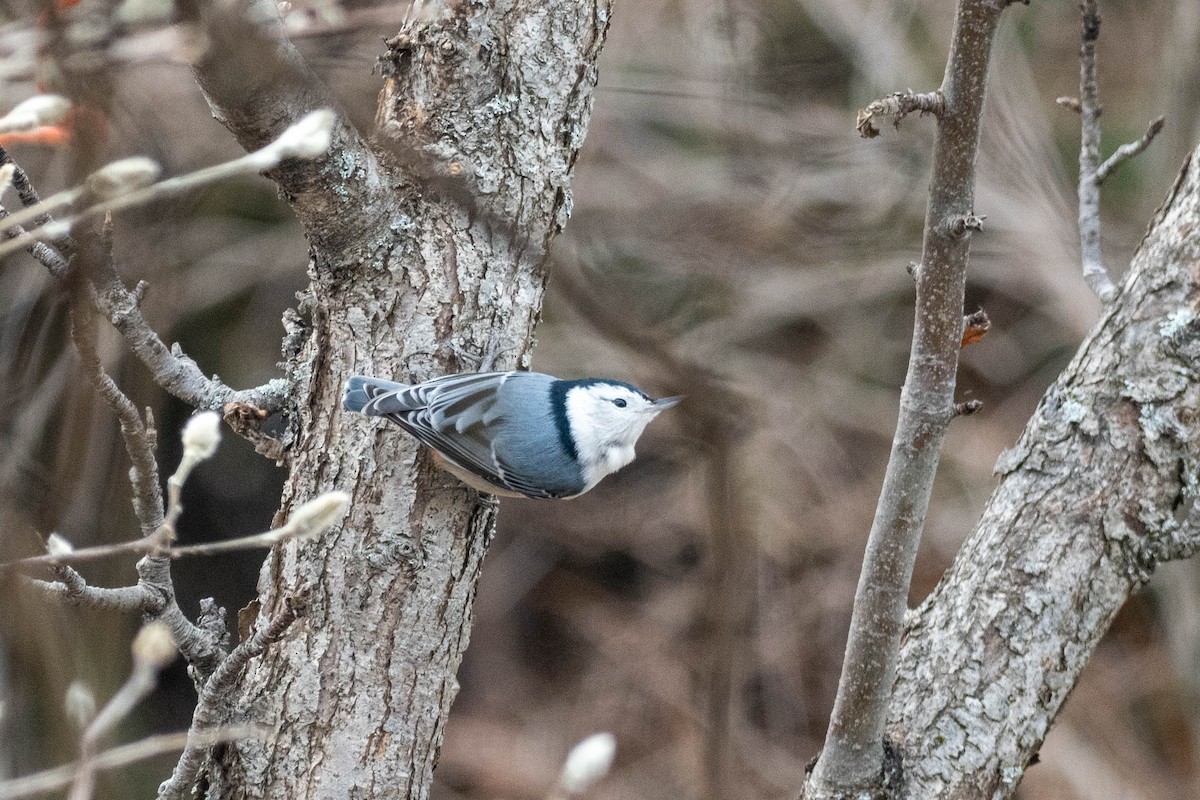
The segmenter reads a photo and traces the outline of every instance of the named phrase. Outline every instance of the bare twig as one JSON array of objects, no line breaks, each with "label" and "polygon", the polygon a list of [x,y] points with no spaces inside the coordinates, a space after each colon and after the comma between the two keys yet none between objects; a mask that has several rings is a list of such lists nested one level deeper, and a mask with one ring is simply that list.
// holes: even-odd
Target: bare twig
[{"label": "bare twig", "polygon": [[[25,247],[26,251],[55,277],[61,280],[66,278],[68,270],[68,264],[65,258],[55,249],[38,240]],[[19,226],[14,227],[9,224],[4,224],[0,236],[9,241],[14,240],[25,235],[25,230]],[[12,216],[0,205],[0,223],[4,223]]]},{"label": "bare twig", "polygon": [[[268,144],[239,158],[129,191],[123,191],[84,208],[69,217],[47,223],[0,244],[0,257],[27,247],[42,239],[57,240],[66,238],[74,225],[90,220],[99,219],[113,212],[142,205],[240,175],[257,174],[276,167],[286,159],[293,158],[311,159],[323,154],[331,143],[330,130],[336,118],[330,109],[319,109],[303,117]],[[81,187],[64,193],[61,200],[55,199],[55,208],[94,194]],[[32,216],[40,209],[50,205],[49,201],[24,212]]]},{"label": "bare twig", "polygon": [[112,728],[126,717],[138,703],[154,689],[159,671],[176,657],[176,647],[166,626],[160,622],[151,622],[142,628],[133,642],[134,668],[129,678],[89,725],[81,740],[81,755],[68,800],[89,800],[93,793],[97,769],[96,758],[99,742]]},{"label": "bare twig", "polygon": [[[124,286],[109,253],[102,263],[93,266],[95,287],[89,290],[92,303],[116,327],[139,360],[149,369],[159,385],[171,394],[198,409],[228,410],[227,419],[238,433],[253,441],[258,448],[276,458],[283,457],[281,446],[258,431],[257,423],[285,405],[288,391],[287,381],[276,379],[258,388],[236,391],[214,377],[207,377],[193,361],[177,349],[168,348],[143,316],[139,306],[146,287],[142,283],[132,292]],[[66,279],[68,271],[67,261],[56,250],[38,241],[27,249],[55,278]],[[23,170],[0,147],[0,164],[13,164],[15,168],[12,182],[26,207],[40,205],[42,201]],[[50,214],[41,214],[35,222],[40,226],[55,224]],[[1,235],[9,238],[25,233],[19,230],[6,230]],[[63,245],[68,252],[75,248],[68,238]],[[0,208],[0,220],[5,212]]]},{"label": "bare twig", "polygon": [[1160,116],[1150,123],[1146,132],[1137,140],[1119,146],[1116,151],[1097,168],[1094,179],[1098,185],[1103,183],[1106,178],[1127,161],[1144,151],[1161,131],[1165,123],[1165,118]]},{"label": "bare twig", "polygon": [[[234,740],[252,738],[262,738],[270,731],[262,726],[248,725],[231,725],[220,728],[210,729],[192,734],[186,731],[155,735],[130,743],[112,748],[96,755],[91,763],[97,772],[125,767],[138,762],[183,749],[190,740],[210,746]],[[0,797],[12,800],[58,791],[71,785],[79,769],[79,763],[70,763],[33,774],[6,781],[0,782]]]},{"label": "bare twig", "polygon": [[200,692],[188,736],[188,742],[171,776],[159,786],[158,800],[174,800],[184,797],[203,763],[204,755],[212,743],[204,735],[218,723],[220,702],[233,687],[237,677],[250,660],[262,654],[269,645],[280,639],[298,616],[293,598],[284,598],[282,609],[264,626],[230,653],[210,676]]},{"label": "bare twig", "polygon": [[102,610],[109,610],[127,613],[155,614],[162,609],[162,597],[142,585],[114,588],[95,587],[88,585],[82,576],[69,566],[59,566],[55,571],[58,581],[29,580],[28,584],[45,594],[76,605]]},{"label": "bare twig", "polygon": [[856,121],[856,127],[863,138],[874,138],[881,134],[875,123],[880,117],[890,117],[894,127],[898,128],[902,119],[910,113],[919,112],[922,116],[929,114],[940,116],[945,110],[945,99],[940,88],[932,92],[917,93],[910,89],[903,92],[898,92],[872,102],[866,108],[859,110]]},{"label": "bare twig", "polygon": [[978,399],[971,400],[955,404],[954,411],[954,416],[969,416],[975,414],[983,408],[983,403]]},{"label": "bare twig", "polygon": [[154,553],[159,556],[173,559],[194,556],[208,556],[251,549],[266,548],[294,538],[310,539],[323,533],[336,523],[344,511],[349,498],[344,492],[329,492],[296,509],[287,524],[269,531],[223,541],[171,547],[167,531],[159,530],[139,540],[79,549],[63,553],[51,553],[0,563],[0,569],[18,567],[25,568],[41,565],[60,567],[93,561],[120,555]]},{"label": "bare twig", "polygon": [[[41,199],[38,193],[31,183],[26,172],[14,161],[4,148],[0,145],[0,165],[10,164],[14,166],[14,172],[12,180],[12,184],[22,202],[23,206],[27,207],[39,204]],[[36,219],[36,224],[40,226],[50,221],[50,217]]]},{"label": "bare twig", "polygon": [[58,192],[50,197],[28,206],[0,222],[0,227],[6,229],[32,223],[39,229],[51,224],[53,220],[52,214],[60,209],[71,208],[88,201],[99,202],[150,184],[158,177],[159,167],[154,161],[140,157],[116,161],[95,172],[81,185]]},{"label": "bare twig", "polygon": [[1103,262],[1101,240],[1100,187],[1104,180],[1124,163],[1146,149],[1163,128],[1165,118],[1159,117],[1151,122],[1145,134],[1136,141],[1122,145],[1104,163],[1100,162],[1100,118],[1102,111],[1100,104],[1096,60],[1096,42],[1099,37],[1101,22],[1096,0],[1082,0],[1080,6],[1082,14],[1082,40],[1080,54],[1080,80],[1081,144],[1079,160],[1080,169],[1078,195],[1082,269],[1085,281],[1100,300],[1106,304],[1114,298],[1116,289]]},{"label": "bare twig", "polygon": [[159,481],[158,469],[153,450],[154,431],[152,425],[144,422],[136,407],[102,368],[96,349],[96,338],[91,306],[75,292],[71,305],[71,334],[80,356],[84,371],[101,397],[116,415],[120,424],[122,439],[132,464],[129,475],[133,490],[133,506],[144,537],[149,537],[163,522],[163,502]]},{"label": "bare twig", "polygon": [[[195,362],[176,347],[168,348],[141,313],[139,293],[126,288],[114,266],[110,264],[104,266],[99,277],[94,298],[96,305],[121,334],[135,355],[152,374],[156,383],[169,393],[198,409],[221,410],[230,405],[251,407],[263,411],[263,416],[284,406],[288,390],[286,381],[277,379],[254,389],[234,390],[214,377],[207,377]],[[239,426],[238,433],[254,440],[253,432]]]},{"label": "bare twig", "polygon": [[806,798],[845,798],[878,791],[894,773],[885,762],[884,731],[912,572],[945,430],[958,411],[953,399],[959,352],[962,345],[965,278],[970,233],[980,218],[973,214],[975,171],[983,103],[992,43],[1004,4],[986,0],[959,0],[941,95],[946,106],[938,118],[931,186],[917,290],[913,340],[907,376],[901,395],[899,420],[860,575],[842,673],[824,748],[805,787]]},{"label": "bare twig", "polygon": [[211,673],[226,655],[225,631],[215,632],[192,623],[179,607],[175,594],[171,573],[171,560],[156,553],[141,558],[136,565],[139,578],[139,585],[155,595],[160,605],[160,610],[155,614],[155,618],[166,624],[180,653],[194,672],[193,679],[199,681]]},{"label": "bare twig", "polygon": [[1115,287],[1102,261],[1100,232],[1100,201],[1099,186],[1096,175],[1100,160],[1100,109],[1096,69],[1095,43],[1099,35],[1100,19],[1096,6],[1096,0],[1082,0],[1082,41],[1080,55],[1081,146],[1079,159],[1080,169],[1078,193],[1082,267],[1084,279],[1095,294],[1104,303],[1110,302],[1115,294]]},{"label": "bare twig", "polygon": [[1057,97],[1055,102],[1060,106],[1076,113],[1082,113],[1082,107],[1079,98],[1068,96]]}]

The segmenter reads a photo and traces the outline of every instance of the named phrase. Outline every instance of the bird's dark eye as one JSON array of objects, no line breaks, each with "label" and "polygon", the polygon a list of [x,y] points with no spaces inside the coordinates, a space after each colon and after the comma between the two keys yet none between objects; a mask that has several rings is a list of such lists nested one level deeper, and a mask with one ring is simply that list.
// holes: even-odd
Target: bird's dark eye
[{"label": "bird's dark eye", "polygon": [[619,408],[625,408],[627,405],[627,401],[621,398],[617,398],[612,400],[614,405]]}]

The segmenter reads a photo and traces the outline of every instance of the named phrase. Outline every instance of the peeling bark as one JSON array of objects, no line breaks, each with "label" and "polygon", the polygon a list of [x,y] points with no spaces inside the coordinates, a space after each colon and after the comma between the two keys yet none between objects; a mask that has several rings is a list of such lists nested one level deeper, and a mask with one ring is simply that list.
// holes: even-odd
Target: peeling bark
[{"label": "peeling bark", "polygon": [[[230,744],[204,771],[201,781],[209,797],[340,798],[427,798],[448,712],[458,687],[455,675],[468,640],[476,582],[493,527],[494,511],[477,503],[476,494],[439,472],[404,432],[340,411],[341,384],[354,372],[414,381],[485,366],[526,365],[544,290],[546,246],[570,214],[570,174],[591,110],[597,59],[608,25],[607,1],[463,0],[419,15],[388,43],[379,111],[379,140],[370,146],[344,125],[337,136],[342,149],[311,166],[293,165],[277,179],[305,227],[311,249],[309,294],[289,323],[294,440],[280,517],[323,491],[341,488],[354,496],[344,527],[313,543],[287,544],[270,554],[260,578],[256,625],[263,626],[289,598],[303,597],[298,619],[286,638],[250,663],[226,722],[261,722],[277,729],[270,741]],[[211,59],[200,67],[203,86],[219,116],[247,144],[274,128],[252,113],[235,86],[207,73],[221,68]],[[317,102],[313,90],[288,90],[302,104]],[[303,111],[283,105],[280,118]],[[303,83],[292,72],[287,88]]]},{"label": "peeling bark", "polygon": [[976,529],[935,591],[909,618],[894,691],[889,732],[904,756],[903,797],[998,798],[1010,796],[1101,637],[1128,596],[1145,584],[1158,562],[1192,555],[1200,544],[1200,517],[1195,508],[1200,469],[1200,179],[1200,151],[1191,158],[1146,235],[1117,296],[1067,369],[1046,393],[1017,446],[1002,455],[996,467],[1002,478]]}]

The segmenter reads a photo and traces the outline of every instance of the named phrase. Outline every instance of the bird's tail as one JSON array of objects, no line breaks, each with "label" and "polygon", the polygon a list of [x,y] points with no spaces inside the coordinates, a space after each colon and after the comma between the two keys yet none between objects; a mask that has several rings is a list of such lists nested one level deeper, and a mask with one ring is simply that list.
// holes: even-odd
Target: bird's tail
[{"label": "bird's tail", "polygon": [[364,410],[370,401],[382,394],[388,393],[407,388],[408,384],[394,382],[365,376],[353,376],[346,381],[343,397],[343,408],[349,411],[371,414],[373,409]]}]

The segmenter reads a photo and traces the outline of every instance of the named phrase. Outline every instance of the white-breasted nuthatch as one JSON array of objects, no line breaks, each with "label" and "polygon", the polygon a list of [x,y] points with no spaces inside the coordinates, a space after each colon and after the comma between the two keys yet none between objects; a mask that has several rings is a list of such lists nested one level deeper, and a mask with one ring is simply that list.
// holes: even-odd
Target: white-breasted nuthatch
[{"label": "white-breasted nuthatch", "polygon": [[634,459],[636,442],[649,422],[660,412],[677,404],[682,396],[653,400],[632,384],[605,379],[562,380],[540,373],[514,371],[451,375],[412,385],[359,376],[348,379],[342,401],[345,409],[391,420],[437,452],[445,469],[479,491],[499,495],[538,498],[568,498],[578,496]]}]

